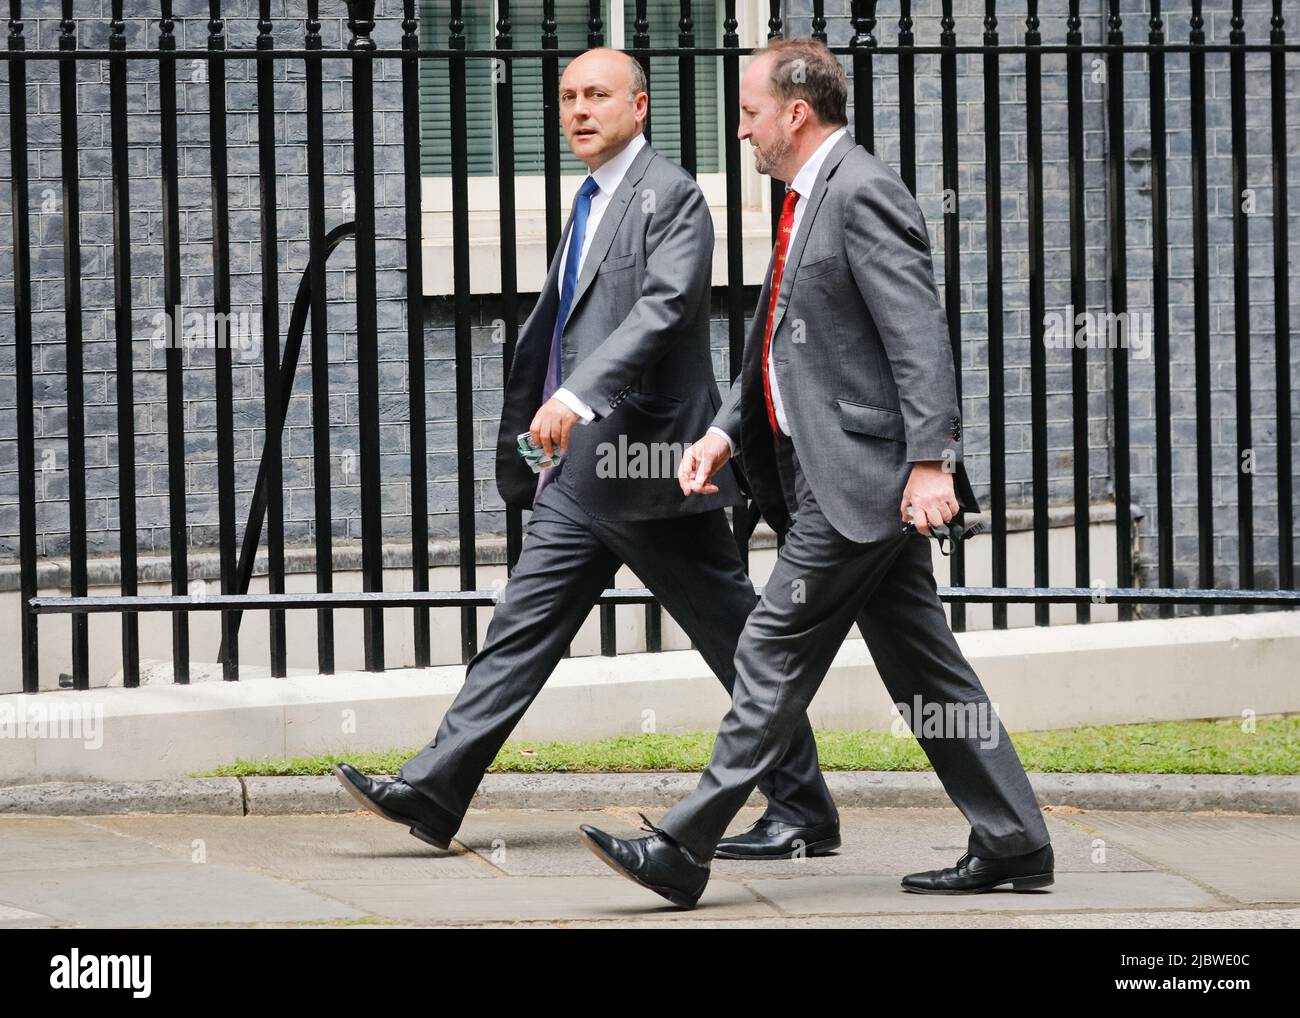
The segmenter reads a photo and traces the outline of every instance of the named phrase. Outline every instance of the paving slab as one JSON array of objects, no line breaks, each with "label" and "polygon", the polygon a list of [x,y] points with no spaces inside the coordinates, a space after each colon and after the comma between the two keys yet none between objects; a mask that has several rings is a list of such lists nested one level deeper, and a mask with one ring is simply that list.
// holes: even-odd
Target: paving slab
[{"label": "paving slab", "polygon": [[[918,930],[939,929],[1255,929],[1300,929],[1300,909],[1199,911],[1027,913],[1020,914],[962,913],[910,915],[884,914],[818,916],[794,916],[737,919],[701,918],[699,912],[687,913],[673,919],[650,917],[635,922],[636,929],[661,929],[666,928],[724,930],[757,929],[898,929]],[[528,925],[535,928],[608,929],[625,927],[630,924],[611,921],[576,920],[560,924],[540,922]]]},{"label": "paving slab", "polygon": [[486,878],[493,875],[488,867],[454,844],[451,851],[440,851],[413,837],[404,827],[369,813],[355,814],[252,817],[162,816],[157,815],[95,818],[93,823],[140,843],[150,844],[172,855],[188,858],[201,850],[209,863],[230,865],[294,881],[355,877],[361,871],[369,880],[418,882],[431,878]]},{"label": "paving slab", "polygon": [[57,921],[48,916],[11,906],[0,904],[0,929],[7,928],[18,928],[41,927],[59,925]]},{"label": "paving slab", "polygon": [[[512,922],[536,920],[606,919],[635,920],[647,916],[685,914],[657,895],[611,873],[609,877],[592,876],[530,877],[503,876],[491,881],[430,880],[417,885],[348,880],[315,881],[307,885],[313,890],[378,916],[424,923],[473,922]],[[774,915],[774,910],[735,881],[711,880],[699,906],[720,917],[749,918]]]},{"label": "paving slab", "polygon": [[228,866],[180,862],[114,866],[93,865],[50,872],[9,872],[0,874],[0,903],[85,926],[147,927],[278,921],[311,921],[362,918],[366,913],[340,902],[284,882]]},{"label": "paving slab", "polygon": [[1162,868],[1170,869],[1240,903],[1300,903],[1300,817],[1268,815],[1093,812],[1078,815],[1077,822],[1108,843],[1114,843]]},{"label": "paving slab", "polygon": [[1054,929],[1300,929],[1300,908],[1280,909],[1220,909],[1203,911],[1147,912],[1136,911],[1124,912],[1034,913],[1017,917],[1017,922],[1024,927]]},{"label": "paving slab", "polygon": [[1055,883],[1049,888],[1025,892],[998,891],[976,895],[928,895],[903,891],[898,877],[875,876],[815,875],[781,879],[755,879],[747,881],[747,886],[786,915],[815,914],[901,913],[909,914],[983,911],[1014,912],[1072,909],[1112,909],[1128,907],[1135,909],[1206,908],[1226,904],[1223,900],[1186,879],[1173,874],[1152,872],[1099,874],[1085,873],[1057,874]]},{"label": "paving slab", "polygon": [[591,824],[622,838],[645,836],[635,812],[612,810],[596,812],[537,810],[471,810],[456,836],[456,842],[473,852],[487,865],[508,876],[603,876],[611,874],[609,868],[582,843],[577,832],[580,824]]},{"label": "paving slab", "polygon": [[30,872],[52,872],[89,866],[131,866],[175,861],[175,855],[124,836],[109,828],[87,823],[82,818],[36,817],[0,817],[0,875]]}]

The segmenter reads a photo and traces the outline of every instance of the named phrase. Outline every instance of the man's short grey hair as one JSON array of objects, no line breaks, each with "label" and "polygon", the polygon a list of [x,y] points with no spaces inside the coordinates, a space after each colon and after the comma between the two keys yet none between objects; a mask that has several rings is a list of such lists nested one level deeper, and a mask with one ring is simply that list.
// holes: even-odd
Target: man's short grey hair
[{"label": "man's short grey hair", "polygon": [[647,76],[644,68],[638,59],[629,54],[624,54],[628,57],[630,68],[630,87],[629,98],[634,99],[641,92],[648,92],[649,88]]}]

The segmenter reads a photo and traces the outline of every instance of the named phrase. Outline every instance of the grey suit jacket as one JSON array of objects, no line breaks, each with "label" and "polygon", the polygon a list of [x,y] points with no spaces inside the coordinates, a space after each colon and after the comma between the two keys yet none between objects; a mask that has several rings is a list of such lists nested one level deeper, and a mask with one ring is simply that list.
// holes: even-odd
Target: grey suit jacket
[{"label": "grey suit jacket", "polygon": [[[900,532],[902,492],[914,462],[941,460],[954,465],[956,495],[963,511],[979,512],[961,459],[961,424],[946,316],[936,289],[926,224],[915,200],[895,171],[846,136],[833,146],[821,168],[786,260],[775,310],[772,349],[778,387],[794,447],[812,492],[828,521],[850,541],[882,540]],[[772,268],[771,264],[745,344],[742,369],[714,423],[733,438],[751,492],[771,526],[780,531],[789,524],[763,394],[761,359]]]},{"label": "grey suit jacket", "polygon": [[[596,420],[574,425],[565,462],[554,483],[563,487],[593,515],[605,519],[648,519],[700,512],[741,501],[731,468],[718,472],[716,495],[685,497],[675,478],[683,450],[704,433],[721,404],[710,352],[710,300],[714,231],[704,195],[692,176],[645,144],[637,154],[601,218],[582,266],[563,338],[561,384],[594,409]],[[505,387],[496,469],[498,489],[508,504],[531,509],[538,480],[516,452],[516,437],[527,429],[539,408],[558,303],[557,279],[561,253],[567,246],[572,212],[536,305],[522,327]]]}]

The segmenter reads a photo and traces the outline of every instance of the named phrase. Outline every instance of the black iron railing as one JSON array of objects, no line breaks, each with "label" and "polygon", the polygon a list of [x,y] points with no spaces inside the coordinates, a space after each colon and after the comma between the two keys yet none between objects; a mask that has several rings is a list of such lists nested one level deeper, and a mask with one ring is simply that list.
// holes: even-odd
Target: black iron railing
[{"label": "black iron railing", "polygon": [[[107,49],[79,48],[72,0],[64,0],[57,50],[29,48],[20,0],[9,0],[8,69],[23,689],[37,690],[38,618],[66,612],[71,615],[75,688],[88,688],[91,613],[120,613],[125,685],[139,684],[139,612],[171,612],[174,680],[187,683],[190,665],[188,618],[195,611],[220,611],[223,667],[228,679],[239,677],[237,632],[242,611],[269,611],[272,675],[285,675],[285,611],[315,609],[318,665],[322,672],[335,669],[333,610],[364,609],[364,654],[367,669],[385,668],[384,608],[414,607],[414,647],[417,666],[430,663],[430,608],[459,608],[463,659],[477,650],[475,607],[494,603],[493,593],[477,589],[467,136],[467,68],[473,61],[496,61],[503,356],[509,366],[521,319],[516,258],[512,68],[521,61],[540,61],[544,94],[545,230],[548,255],[562,234],[558,89],[561,60],[576,53],[558,47],[554,2],[544,3],[541,37],[523,39],[513,30],[507,0],[497,2],[494,46],[470,51],[466,46],[464,4],[451,2],[446,47],[419,47],[416,0],[405,0],[400,49],[378,47],[373,0],[350,0],[346,48],[324,47],[318,0],[307,0],[305,23],[272,23],[268,0],[261,2],[255,48],[230,48],[219,2],[211,3],[206,48],[179,46],[171,0],[160,0],[151,46],[128,50],[122,0],[113,0]],[[1033,603],[1041,625],[1051,603],[1076,603],[1079,621],[1088,621],[1091,604],[1108,600],[1128,618],[1134,605],[1295,605],[1285,63],[1299,47],[1286,41],[1282,0],[1274,0],[1268,42],[1247,39],[1241,1],[1234,2],[1228,44],[1207,42],[1200,0],[1193,3],[1190,22],[1175,31],[1163,21],[1158,2],[1141,25],[1125,24],[1111,1],[1104,41],[1084,42],[1078,0],[1052,6],[1066,18],[1065,44],[1044,44],[1036,0],[1000,25],[993,2],[985,3],[983,40],[959,45],[950,0],[941,4],[939,45],[917,44],[911,2],[897,4],[896,38],[882,42],[876,2],[852,2],[848,45],[833,46],[851,73],[851,100],[857,141],[875,151],[877,86],[895,74],[901,176],[915,193],[918,169],[917,58],[938,55],[941,88],[942,178],[951,206],[945,208],[942,264],[953,356],[963,365],[958,56],[980,58],[982,85],[992,587],[965,587],[965,561],[959,547],[944,596],[963,627],[965,604],[992,603],[995,626],[1005,626],[1008,603]],[[1140,590],[1134,584],[1128,350],[1116,344],[1109,354],[1112,475],[1119,585],[1102,590],[1091,581],[1087,349],[1072,352],[1074,587],[1048,586],[1048,383],[1044,342],[1030,341],[1034,587],[1008,588],[1002,247],[1002,75],[1024,74],[1030,323],[1044,322],[1043,89],[1044,55],[1065,56],[1068,105],[1070,290],[1076,312],[1088,307],[1083,166],[1085,56],[1103,61],[1106,73],[1106,311],[1123,315],[1128,298],[1125,136],[1125,55],[1145,55],[1151,170],[1157,588]],[[181,305],[176,89],[177,61],[203,61],[211,139],[212,305],[216,313],[231,312],[230,203],[227,182],[227,62],[255,60],[266,440],[241,555],[238,546],[231,348],[215,350],[220,595],[192,598],[188,593],[184,383],[186,369],[178,346],[165,353],[171,595],[142,597],[137,594],[135,396],[133,390],[131,182],[127,133],[128,64],[156,64],[160,109],[163,278],[168,313]],[[1234,192],[1247,187],[1247,53],[1268,53],[1272,199],[1272,278],[1278,583],[1257,590],[1254,564],[1254,498],[1261,479],[1238,470],[1236,479],[1238,590],[1216,589],[1206,120],[1206,54],[1228,53]],[[36,61],[57,61],[61,129],[69,486],[70,597],[43,596],[38,589],[27,69]],[[77,66],[106,61],[111,126],[121,596],[89,597],[82,315]],[[459,591],[430,591],[419,131],[421,62],[442,68],[450,85]],[[383,591],[376,264],[374,105],[375,68],[386,60],[402,67],[413,592]],[[1185,63],[1190,73],[1198,578],[1197,588],[1177,588],[1172,487],[1166,71],[1169,60]],[[732,375],[736,376],[748,310],[743,285],[741,148],[736,136],[741,47],[735,0],[722,4],[721,47],[698,46],[690,0],[683,0],[675,45],[651,44],[644,0],[636,1],[631,50],[649,71],[651,57],[677,57],[681,163],[696,171],[696,110],[693,95],[697,62],[720,56],[728,275],[724,304]],[[362,594],[334,592],[329,455],[328,253],[346,239],[355,247]],[[282,351],[277,278],[275,95],[272,80],[276,62],[295,61],[305,69],[309,265],[298,291]],[[285,594],[283,430],[305,328],[310,327],[316,592]],[[353,222],[326,224],[322,61],[351,61]],[[1240,202],[1233,203],[1235,435],[1242,456],[1252,449],[1249,224]],[[647,633],[651,649],[659,647],[660,617],[646,590],[608,590],[601,601],[602,653],[615,653],[613,606],[647,604]],[[269,593],[247,594],[265,522]],[[591,47],[606,43],[600,1],[589,4],[587,41]],[[520,553],[521,516],[507,513],[507,561]],[[744,550],[756,520],[752,510],[737,513],[737,541]],[[813,35],[825,41],[828,24],[822,0],[811,3]],[[782,3],[771,3],[768,38],[782,35]]]}]

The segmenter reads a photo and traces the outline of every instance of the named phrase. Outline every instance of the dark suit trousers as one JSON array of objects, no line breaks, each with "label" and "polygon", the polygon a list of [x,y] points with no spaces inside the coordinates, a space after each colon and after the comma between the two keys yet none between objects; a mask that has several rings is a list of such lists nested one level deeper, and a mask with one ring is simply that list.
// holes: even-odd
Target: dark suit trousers
[{"label": "dark suit trousers", "polygon": [[[733,685],[736,644],[757,596],[739,558],[722,509],[668,519],[608,522],[591,517],[558,483],[550,483],[537,501],[517,564],[494,611],[482,648],[469,663],[464,685],[446,713],[432,742],[402,766],[400,776],[442,809],[445,825],[440,833],[450,837],[459,826],[488,766],[543,686],[622,561],[629,566],[683,629],[730,694]],[[806,717],[789,719],[786,745],[755,782],[768,799],[767,816],[796,825],[834,821],[838,815],[819,768],[815,742]]]},{"label": "dark suit trousers", "polygon": [[906,719],[957,704],[966,718],[983,711],[987,728],[955,723],[929,729],[919,723],[910,725],[950,797],[970,822],[969,851],[983,858],[1025,854],[1046,845],[1050,839],[1027,776],[974,671],[963,656],[946,621],[933,576],[928,538],[912,531],[878,542],[856,543],[839,534],[820,512],[788,438],[782,435],[777,460],[793,518],[769,582],[738,643],[732,709],[723,720],[712,756],[696,790],[658,821],[665,832],[704,858],[711,858],[716,845],[754,787],[756,777],[784,755],[794,723],[800,722],[853,622],[857,622],[884,683]]}]

